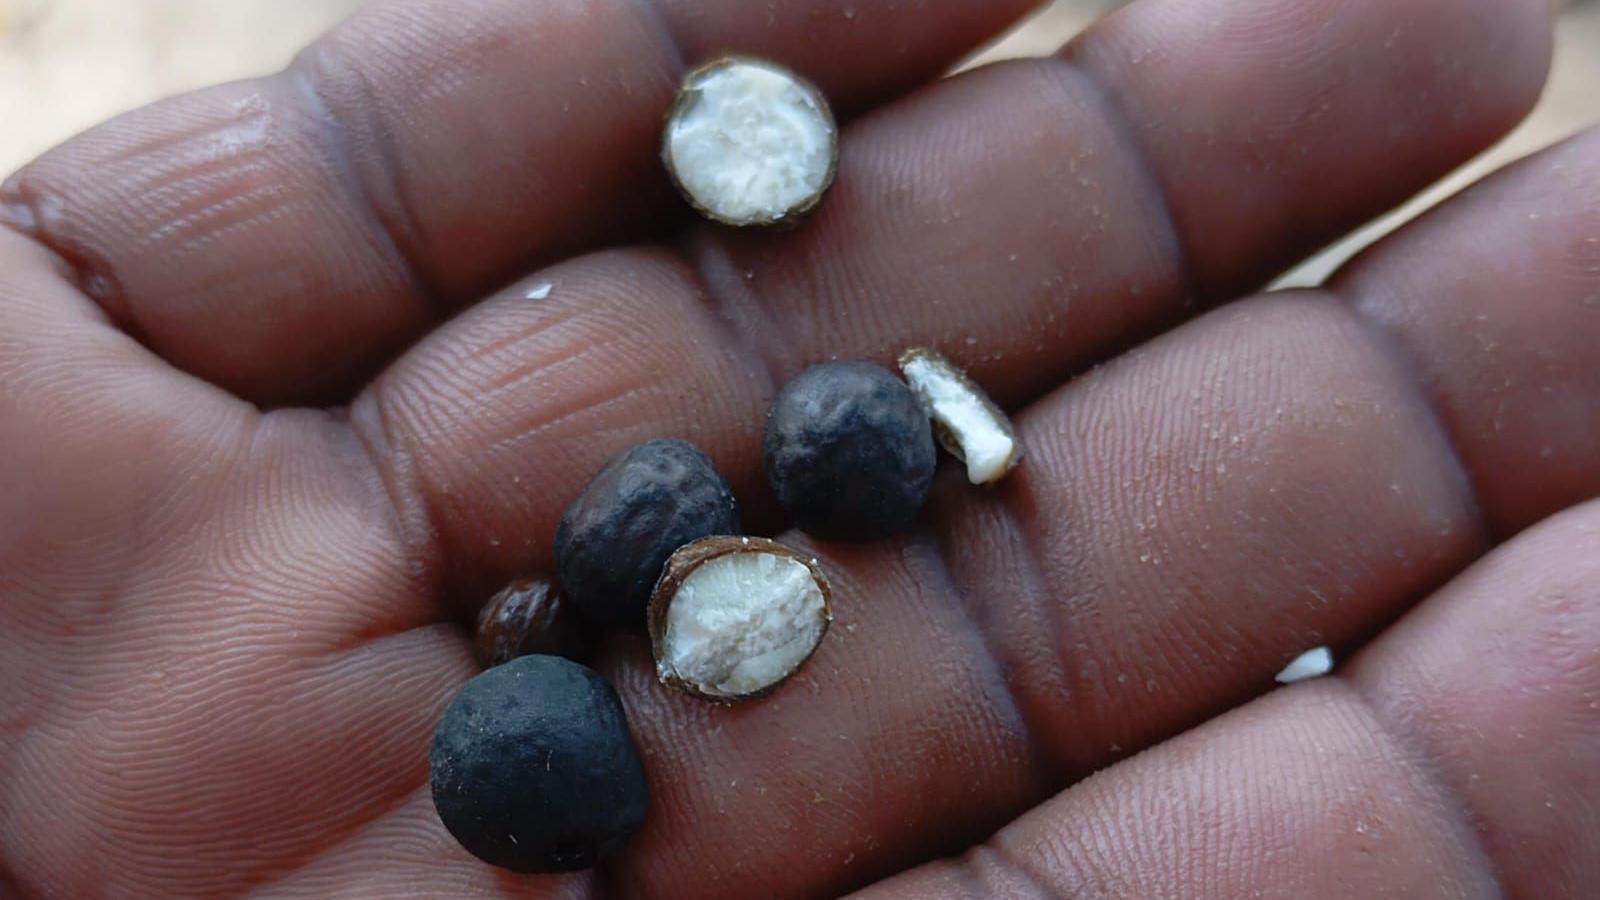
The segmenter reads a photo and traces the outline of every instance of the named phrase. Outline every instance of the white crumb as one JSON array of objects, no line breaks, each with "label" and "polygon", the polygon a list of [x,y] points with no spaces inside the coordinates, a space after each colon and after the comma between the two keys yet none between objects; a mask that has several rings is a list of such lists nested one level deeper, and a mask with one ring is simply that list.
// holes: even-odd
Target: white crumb
[{"label": "white crumb", "polygon": [[525,294],[526,299],[535,301],[547,299],[551,294],[553,290],[553,284],[547,280],[536,284],[529,288]]},{"label": "white crumb", "polygon": [[1319,646],[1303,653],[1287,665],[1276,677],[1276,681],[1282,684],[1290,684],[1323,676],[1329,673],[1333,667],[1333,657],[1330,649],[1325,646]]},{"label": "white crumb", "polygon": [[1020,447],[1008,423],[999,417],[991,402],[972,387],[951,364],[937,357],[919,354],[903,359],[902,370],[910,386],[930,416],[958,446],[951,450],[966,463],[969,481],[975,484],[986,484],[1000,479],[1015,466]]},{"label": "white crumb", "polygon": [[810,206],[831,182],[838,134],[832,115],[817,91],[780,67],[753,60],[730,60],[693,74],[684,87],[684,96],[667,125],[664,150],[666,161],[682,188],[701,209],[718,219],[735,224],[772,224]]},{"label": "white crumb", "polygon": [[667,611],[658,669],[664,678],[677,678],[712,696],[737,697],[758,692],[786,678],[808,657],[820,641],[829,620],[825,598],[810,569],[797,560],[762,551],[742,551],[712,559],[691,572],[678,588]]}]

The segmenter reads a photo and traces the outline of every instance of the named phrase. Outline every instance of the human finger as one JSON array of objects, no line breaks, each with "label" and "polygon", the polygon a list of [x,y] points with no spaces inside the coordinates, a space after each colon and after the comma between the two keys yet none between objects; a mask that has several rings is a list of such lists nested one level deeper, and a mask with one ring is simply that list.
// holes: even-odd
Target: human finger
[{"label": "human finger", "polygon": [[1032,895],[1149,898],[1229,898],[1242,896],[1587,898],[1600,888],[1600,580],[1600,506],[1591,503],[1539,524],[1458,577],[1329,679],[1282,690],[1078,785],[1030,813],[963,857],[905,874],[861,894],[878,900]]},{"label": "human finger", "polygon": [[177,365],[255,401],[273,405],[335,399],[438,319],[529,266],[656,227],[671,206],[667,181],[656,158],[661,118],[686,67],[729,49],[769,55],[818,80],[848,112],[861,110],[931,76],[1022,14],[1035,0],[933,0],[912,5],[813,0],[755,7],[738,0],[690,3],[675,0],[529,3],[515,0],[453,4],[395,0],[372,5],[313,45],[285,73],[169,99],[112,121],[43,156],[0,189],[11,217],[76,265],[82,285],[119,323]]}]

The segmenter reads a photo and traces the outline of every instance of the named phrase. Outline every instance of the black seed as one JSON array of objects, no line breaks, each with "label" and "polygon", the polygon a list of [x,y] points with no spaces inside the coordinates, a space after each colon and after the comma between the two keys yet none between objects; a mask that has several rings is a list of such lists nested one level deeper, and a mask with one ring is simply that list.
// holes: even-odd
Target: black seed
[{"label": "black seed", "polygon": [[649,788],[617,694],[596,672],[559,657],[532,655],[489,670],[470,680],[446,711],[435,733],[430,756],[432,797],[442,822],[466,850],[488,863],[518,872],[560,872],[589,868],[621,847],[643,825],[649,805]]},{"label": "black seed", "polygon": [[929,418],[909,388],[885,368],[866,362],[838,362],[819,365],[801,374],[781,390],[769,414],[764,441],[764,468],[777,497],[803,530],[823,538],[854,541],[878,540],[906,528],[921,508],[930,490],[937,460]]},{"label": "black seed", "polygon": [[516,580],[495,594],[478,614],[474,655],[482,668],[490,668],[524,655],[545,654],[578,658],[588,648],[590,636],[558,587],[542,577]]},{"label": "black seed", "polygon": [[647,601],[665,563],[676,549],[706,536],[738,534],[742,529],[733,494],[706,454],[684,441],[654,440],[631,449],[610,461],[567,509],[556,532],[555,551],[556,578],[579,611],[599,625],[616,630],[644,632]]}]

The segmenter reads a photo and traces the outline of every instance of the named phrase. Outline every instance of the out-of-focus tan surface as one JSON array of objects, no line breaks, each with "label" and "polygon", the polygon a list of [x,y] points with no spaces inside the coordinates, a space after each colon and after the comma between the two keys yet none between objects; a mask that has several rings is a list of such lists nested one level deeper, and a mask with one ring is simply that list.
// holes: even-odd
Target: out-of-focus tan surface
[{"label": "out-of-focus tan surface", "polygon": [[361,0],[0,0],[0,170],[8,173],[51,146],[105,118],[160,97],[222,81],[269,72],[287,63],[301,46],[361,4]]},{"label": "out-of-focus tan surface", "polygon": [[[43,150],[102,119],[154,99],[207,84],[268,72],[286,63],[300,46],[359,6],[364,0],[0,0],[0,153],[0,173],[12,171]],[[1490,169],[1554,141],[1600,119],[1600,3],[1572,0],[1561,21],[1553,79],[1537,112],[1514,134],[1489,154],[1411,204],[1291,273],[1282,283],[1313,284],[1356,249]],[[1054,0],[1024,26],[980,56],[980,61],[1050,52],[1118,0]]]}]

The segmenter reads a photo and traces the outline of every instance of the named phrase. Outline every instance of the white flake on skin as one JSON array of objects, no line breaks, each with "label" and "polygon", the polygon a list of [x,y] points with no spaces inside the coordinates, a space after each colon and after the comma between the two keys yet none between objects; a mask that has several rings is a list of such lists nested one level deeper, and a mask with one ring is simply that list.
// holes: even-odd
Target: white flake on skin
[{"label": "white flake on skin", "polygon": [[1282,684],[1289,684],[1323,676],[1329,673],[1334,666],[1331,651],[1327,646],[1320,646],[1307,651],[1289,663],[1276,677],[1276,681]]}]

